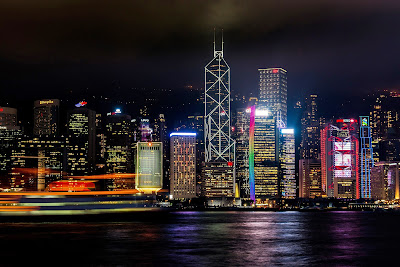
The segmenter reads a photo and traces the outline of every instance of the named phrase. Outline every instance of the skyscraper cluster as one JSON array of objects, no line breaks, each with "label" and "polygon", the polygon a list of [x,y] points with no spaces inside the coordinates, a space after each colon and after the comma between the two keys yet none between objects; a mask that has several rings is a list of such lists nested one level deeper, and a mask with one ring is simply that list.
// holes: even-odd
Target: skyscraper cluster
[{"label": "skyscraper cluster", "polygon": [[[29,133],[19,124],[16,108],[0,107],[0,160],[1,190],[13,191],[50,190],[52,182],[102,175],[107,178],[96,181],[96,188],[107,190],[121,190],[135,188],[147,194],[164,194],[171,200],[181,201],[200,197],[210,206],[255,205],[266,207],[277,207],[295,198],[382,199],[392,200],[400,196],[399,168],[400,164],[400,135],[398,121],[400,114],[400,97],[395,91],[384,91],[374,96],[374,101],[369,114],[353,118],[323,118],[319,112],[319,98],[315,93],[296,103],[293,113],[299,112],[298,125],[289,125],[292,114],[288,108],[288,71],[281,67],[263,68],[258,69],[259,79],[257,94],[244,101],[239,95],[231,96],[230,66],[224,59],[223,42],[218,50],[214,42],[213,58],[205,67],[204,94],[196,100],[204,104],[204,111],[196,110],[189,114],[179,114],[183,118],[173,132],[168,130],[164,113],[151,118],[146,106],[140,109],[140,116],[136,117],[126,114],[119,108],[105,114],[89,109],[90,103],[83,101],[67,108],[65,122],[61,118],[60,99],[41,99],[33,103],[33,129]],[[231,104],[234,97],[241,104],[235,107]]]},{"label": "skyscraper cluster", "polygon": [[[17,109],[0,106],[0,159],[1,189],[9,191],[46,191],[52,188],[51,183],[55,181],[68,180],[77,180],[94,175],[109,175],[109,179],[103,179],[97,182],[97,187],[106,190],[139,189],[145,192],[161,190],[163,186],[164,164],[166,160],[163,151],[166,138],[166,128],[164,115],[160,114],[151,124],[148,118],[133,119],[118,109],[103,116],[88,108],[89,103],[82,101],[68,109],[66,113],[65,131],[61,132],[60,113],[60,101],[56,99],[44,99],[35,101],[33,107],[33,129],[31,134],[18,126]],[[133,175],[134,171],[144,175]],[[125,174],[132,174],[128,178]]]}]

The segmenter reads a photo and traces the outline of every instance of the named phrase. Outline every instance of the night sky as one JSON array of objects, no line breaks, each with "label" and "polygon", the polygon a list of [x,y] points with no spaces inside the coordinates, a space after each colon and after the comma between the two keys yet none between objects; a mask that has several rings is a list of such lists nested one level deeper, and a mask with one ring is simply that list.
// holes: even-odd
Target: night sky
[{"label": "night sky", "polygon": [[19,0],[1,0],[0,8],[0,97],[29,98],[52,96],[57,92],[61,94],[69,90],[78,91],[86,88],[95,94],[104,94],[117,82],[122,93],[135,87],[158,88],[181,88],[187,85],[203,87],[204,67],[212,57],[213,28],[224,29],[225,58],[230,65],[233,92],[258,91],[258,68],[282,67],[288,70],[289,99],[293,101],[309,93],[316,93],[327,99],[352,98],[380,88],[397,88],[400,84],[400,15],[400,1],[345,0],[325,1],[265,1],[155,1]]}]

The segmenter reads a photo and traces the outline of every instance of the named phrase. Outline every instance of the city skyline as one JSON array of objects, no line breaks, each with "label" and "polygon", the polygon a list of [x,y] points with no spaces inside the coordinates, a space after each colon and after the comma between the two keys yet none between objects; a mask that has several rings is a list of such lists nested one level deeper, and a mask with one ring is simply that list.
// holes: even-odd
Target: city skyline
[{"label": "city skyline", "polygon": [[39,265],[126,266],[348,266],[391,265],[395,262],[400,231],[397,225],[400,212],[400,74],[400,37],[396,34],[400,24],[400,2],[393,0],[304,0],[300,1],[288,0],[190,0],[106,1],[76,0],[3,0],[0,4],[0,185],[0,235],[5,244],[0,251],[1,265],[12,266]]}]

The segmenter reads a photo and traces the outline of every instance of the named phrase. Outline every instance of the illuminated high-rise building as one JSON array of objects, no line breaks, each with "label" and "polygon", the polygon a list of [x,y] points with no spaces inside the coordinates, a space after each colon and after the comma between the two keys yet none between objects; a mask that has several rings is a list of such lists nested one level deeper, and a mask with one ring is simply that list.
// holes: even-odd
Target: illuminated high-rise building
[{"label": "illuminated high-rise building", "polygon": [[[204,160],[205,156],[204,129],[204,116],[199,114],[194,114],[196,115],[189,115],[187,119],[187,125],[186,129],[196,132],[196,171],[198,187],[199,187],[201,187],[201,174],[202,164]],[[200,188],[197,189],[198,193],[201,191]]]},{"label": "illuminated high-rise building", "polygon": [[370,121],[371,133],[373,152],[374,161],[376,162],[384,160],[385,157],[383,157],[379,154],[385,153],[385,147],[379,147],[383,144],[379,143],[389,134],[390,136],[390,128],[399,128],[400,124],[400,95],[395,91],[386,90],[382,90],[377,93],[374,105],[373,104],[372,109],[370,112]]},{"label": "illuminated high-rise building", "polygon": [[11,168],[12,164],[12,162],[11,158],[13,150],[17,147],[18,141],[22,134],[22,131],[21,131],[19,126],[0,126],[0,174],[4,174],[8,173]]},{"label": "illuminated high-rise building", "polygon": [[259,83],[260,90],[259,105],[260,108],[267,108],[280,125],[284,126],[287,125],[287,71],[282,68],[268,68],[266,69],[259,69],[260,80]]},{"label": "illuminated high-rise building", "polygon": [[292,199],[297,197],[297,192],[295,167],[296,163],[295,154],[296,150],[294,129],[283,128],[280,129],[279,142],[279,172],[280,194],[282,198]]},{"label": "illuminated high-rise building", "polygon": [[148,119],[143,118],[141,119],[140,120],[140,141],[143,142],[147,142],[152,141],[152,136],[153,130],[154,129],[150,128],[150,120]]},{"label": "illuminated high-rise building", "polygon": [[1,107],[0,105],[0,127],[3,126],[17,126],[17,109],[8,107]]},{"label": "illuminated high-rise building", "polygon": [[279,167],[278,146],[278,130],[276,126],[276,119],[267,109],[257,109],[253,108],[254,116],[254,131],[251,123],[250,130],[250,140],[251,138],[250,147],[250,185],[254,178],[254,195],[256,200],[261,201],[279,197],[279,186],[278,171]]},{"label": "illuminated high-rise building", "polygon": [[300,159],[315,159],[319,158],[320,150],[320,123],[319,119],[317,115],[317,95],[311,95],[306,98],[303,113],[302,111],[301,126],[301,132],[300,155]]},{"label": "illuminated high-rise building", "polygon": [[235,138],[236,144],[236,182],[240,191],[240,198],[250,198],[249,173],[249,138],[250,118],[251,108],[243,109],[244,108],[236,110]]},{"label": "illuminated high-rise building", "polygon": [[10,187],[13,189],[33,190],[44,191],[51,182],[62,179],[63,174],[66,170],[66,156],[65,142],[64,138],[45,137],[44,136],[32,138],[22,137],[18,139],[18,146],[13,151],[11,158],[13,166],[10,175]]},{"label": "illuminated high-rise building", "polygon": [[387,162],[381,161],[383,162],[377,162],[371,170],[371,198],[377,200],[392,200],[400,198],[400,184],[399,180],[400,172],[400,162]]},{"label": "illuminated high-rise building", "polygon": [[44,100],[38,100],[34,102],[34,123],[33,134],[36,136],[57,136],[59,131],[59,111],[60,101],[57,99],[46,99]]},{"label": "illuminated high-rise building", "polygon": [[224,58],[223,45],[223,40],[220,51],[216,49],[214,40],[214,57],[205,67],[205,111],[204,124],[205,146],[205,165],[203,172],[204,193],[206,197],[235,197],[235,143],[231,135],[231,115],[230,108],[231,104],[230,91],[230,68]]},{"label": "illuminated high-rise building", "polygon": [[331,124],[327,124],[321,131],[321,158],[322,180],[322,188],[328,197],[343,198],[360,198],[360,171],[359,173],[360,163],[359,143],[356,127],[357,120],[353,119],[341,119],[336,121],[338,126]]},{"label": "illuminated high-rise building", "polygon": [[17,109],[8,107],[0,107],[0,174],[4,174],[8,172],[11,168],[12,163],[11,158],[12,150],[16,147],[17,143],[17,139],[22,135],[22,131],[21,131],[19,126],[17,126]]},{"label": "illuminated high-rise building", "polygon": [[72,110],[68,111],[67,122],[67,130],[68,136],[66,141],[67,151],[67,170],[70,175],[77,176],[92,174],[94,172],[95,162],[96,121],[96,113],[92,110],[83,107],[79,107]]},{"label": "illuminated high-rise building", "polygon": [[323,194],[321,176],[321,159],[301,159],[299,162],[299,198],[310,198],[321,197]]},{"label": "illuminated high-rise building", "polygon": [[98,113],[96,113],[96,136],[95,155],[96,153],[95,162],[96,166],[95,173],[98,174],[105,174],[106,170],[106,134],[104,129],[104,125],[103,121],[102,114]]},{"label": "illuminated high-rise building", "polygon": [[178,132],[170,133],[170,162],[171,166],[170,173],[170,193],[175,199],[184,198],[192,198],[196,197],[196,189],[197,185],[196,180],[196,133]]},{"label": "illuminated high-rise building", "polygon": [[131,150],[131,130],[130,126],[131,120],[131,116],[123,114],[118,108],[117,111],[112,113],[109,113],[106,119],[106,163],[107,173],[130,173],[132,169]]},{"label": "illuminated high-rise building", "polygon": [[388,129],[395,126],[399,126],[398,122],[400,119],[400,94],[386,90],[384,90],[377,96],[371,112],[370,113],[370,123],[372,139],[380,141],[387,133]]},{"label": "illuminated high-rise building", "polygon": [[373,151],[370,125],[369,116],[360,116],[360,136],[361,146],[360,144],[361,152],[361,159],[360,166],[361,164],[360,173],[360,198],[371,198],[371,170],[374,166]]},{"label": "illuminated high-rise building", "polygon": [[142,192],[149,193],[154,193],[163,188],[163,165],[162,167],[163,159],[163,147],[161,142],[136,142],[136,157],[135,161],[136,171],[135,188]]},{"label": "illuminated high-rise building", "polygon": [[[165,116],[164,114],[159,114],[157,118],[155,119],[152,127],[153,131],[152,136],[152,141],[159,142],[163,143],[163,150],[164,152],[169,151],[169,140],[167,137],[167,128]],[[163,153],[163,177],[164,179],[163,184],[165,188],[169,188],[170,182],[169,184],[170,162],[170,158],[168,154],[169,153]]]}]

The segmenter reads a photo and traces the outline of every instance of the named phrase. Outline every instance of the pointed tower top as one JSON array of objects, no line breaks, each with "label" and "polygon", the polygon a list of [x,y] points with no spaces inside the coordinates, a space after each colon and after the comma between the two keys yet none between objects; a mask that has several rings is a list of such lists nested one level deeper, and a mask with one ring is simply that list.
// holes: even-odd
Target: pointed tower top
[{"label": "pointed tower top", "polygon": [[223,28],[221,31],[221,48],[220,50],[216,50],[216,36],[215,27],[214,29],[214,44],[213,42],[214,48],[214,57],[218,56],[216,55],[221,55],[219,56],[223,57],[223,47],[224,43],[223,38]]}]

